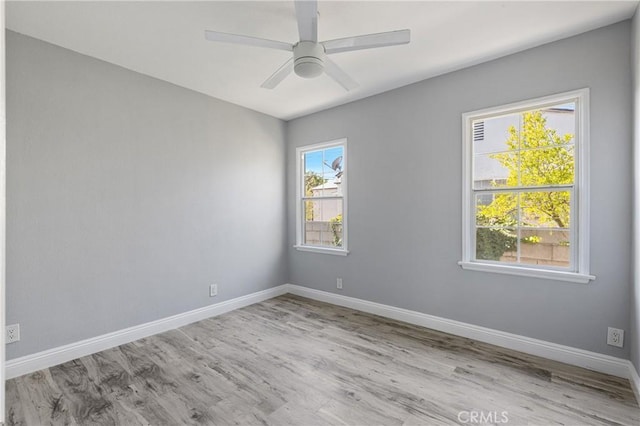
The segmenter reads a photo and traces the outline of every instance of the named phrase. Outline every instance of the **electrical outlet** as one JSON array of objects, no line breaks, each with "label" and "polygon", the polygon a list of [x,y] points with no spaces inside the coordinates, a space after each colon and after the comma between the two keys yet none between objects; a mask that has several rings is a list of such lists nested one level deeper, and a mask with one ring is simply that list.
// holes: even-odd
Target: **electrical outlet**
[{"label": "electrical outlet", "polygon": [[20,328],[19,324],[12,324],[14,325],[10,325],[6,326],[6,339],[5,337],[6,342],[5,343],[7,344],[16,342],[20,340]]},{"label": "electrical outlet", "polygon": [[615,328],[609,327],[607,337],[607,344],[613,346],[619,347],[623,347],[624,335],[624,330]]},{"label": "electrical outlet", "polygon": [[343,282],[342,278],[337,278],[337,289],[342,289],[343,287]]},{"label": "electrical outlet", "polygon": [[217,296],[218,293],[217,284],[211,284],[210,287],[209,291],[210,297],[214,297]]}]

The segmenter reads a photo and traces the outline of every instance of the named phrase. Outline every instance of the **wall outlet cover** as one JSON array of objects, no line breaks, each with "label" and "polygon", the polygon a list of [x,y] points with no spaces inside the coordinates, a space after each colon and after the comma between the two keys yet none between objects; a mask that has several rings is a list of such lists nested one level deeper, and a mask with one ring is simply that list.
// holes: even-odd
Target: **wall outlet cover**
[{"label": "wall outlet cover", "polygon": [[214,297],[217,296],[217,292],[218,292],[217,288],[217,284],[214,284],[210,285],[210,293],[209,291],[210,297]]},{"label": "wall outlet cover", "polygon": [[624,330],[610,327],[609,326],[607,336],[607,344],[613,346],[619,347],[623,347],[624,337]]},{"label": "wall outlet cover", "polygon": [[19,324],[14,324],[6,326],[5,344],[6,343],[7,344],[16,342],[20,340],[20,328]]}]

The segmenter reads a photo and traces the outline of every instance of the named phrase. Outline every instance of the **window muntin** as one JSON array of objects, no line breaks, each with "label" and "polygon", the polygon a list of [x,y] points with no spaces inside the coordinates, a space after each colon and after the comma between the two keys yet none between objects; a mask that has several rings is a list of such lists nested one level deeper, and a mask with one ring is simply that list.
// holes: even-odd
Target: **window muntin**
[{"label": "window muntin", "polygon": [[[583,90],[463,115],[465,153],[463,259],[460,263],[464,267],[472,263],[588,275],[587,214],[587,137],[586,126],[588,91]],[[481,126],[482,137],[477,136]]]},{"label": "window muntin", "polygon": [[346,242],[346,140],[332,142],[314,145],[297,149],[298,162],[297,203],[297,236],[296,247],[300,249],[312,249],[316,251],[345,254],[347,249]]}]

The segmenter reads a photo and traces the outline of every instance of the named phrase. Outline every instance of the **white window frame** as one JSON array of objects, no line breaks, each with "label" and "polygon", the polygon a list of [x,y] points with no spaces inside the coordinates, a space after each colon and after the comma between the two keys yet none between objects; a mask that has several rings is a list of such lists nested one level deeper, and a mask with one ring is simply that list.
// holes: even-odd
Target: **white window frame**
[{"label": "white window frame", "polygon": [[[294,246],[297,250],[302,251],[326,254],[346,256],[349,253],[348,248],[348,204],[347,200],[348,186],[348,176],[347,139],[343,138],[326,142],[303,146],[296,148],[296,243]],[[342,221],[343,233],[342,247],[337,248],[307,245],[303,243],[304,224],[303,209],[304,168],[303,155],[308,152],[321,150],[339,146],[343,147],[343,174],[341,177],[341,183],[343,206]]]},{"label": "white window frame", "polygon": [[[586,283],[596,278],[589,273],[589,122],[589,88],[577,90],[470,112],[462,114],[463,150],[463,187],[462,260],[458,263],[463,269],[557,280],[581,283]],[[473,183],[473,121],[514,113],[537,109],[569,102],[576,102],[575,173],[571,210],[571,243],[572,251],[571,266],[566,268],[530,265],[516,265],[475,259],[475,209]]]}]

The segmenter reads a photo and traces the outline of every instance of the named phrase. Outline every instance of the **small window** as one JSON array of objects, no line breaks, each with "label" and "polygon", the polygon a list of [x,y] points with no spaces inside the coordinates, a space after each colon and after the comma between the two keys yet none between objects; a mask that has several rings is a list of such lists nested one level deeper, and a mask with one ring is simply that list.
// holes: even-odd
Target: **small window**
[{"label": "small window", "polygon": [[346,140],[340,140],[320,144],[297,148],[297,218],[296,247],[300,250],[343,255],[347,255],[347,230],[346,181],[347,167]]},{"label": "small window", "polygon": [[471,269],[583,282],[595,279],[588,274],[588,125],[588,88],[579,91],[463,114],[464,154],[464,187],[463,260],[459,263],[466,269]]}]

